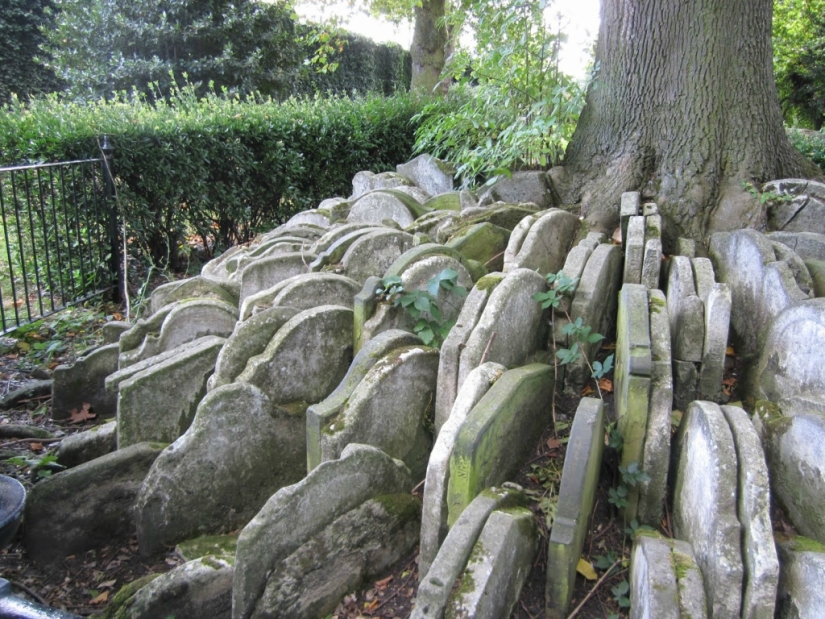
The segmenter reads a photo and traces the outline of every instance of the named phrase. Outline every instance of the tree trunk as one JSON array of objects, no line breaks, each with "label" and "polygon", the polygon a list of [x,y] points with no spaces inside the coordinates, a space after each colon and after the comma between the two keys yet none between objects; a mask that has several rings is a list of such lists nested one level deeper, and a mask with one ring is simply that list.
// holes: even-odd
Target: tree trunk
[{"label": "tree trunk", "polygon": [[666,247],[679,235],[701,240],[718,230],[765,226],[764,206],[743,188],[745,183],[759,184],[775,178],[816,175],[813,167],[796,152],[785,135],[772,69],[771,26],[772,0],[602,0],[601,23],[596,53],[599,70],[564,160],[564,166],[551,174],[565,202],[581,202],[583,214],[593,223],[607,229],[616,223],[621,192],[640,190],[644,199],[656,201],[663,216]]},{"label": "tree trunk", "polygon": [[444,22],[445,10],[445,0],[422,0],[421,6],[415,8],[415,21],[413,37],[411,47],[412,67],[411,90],[425,94],[431,94],[440,82],[440,75],[445,63],[445,47],[448,41],[447,32]]}]

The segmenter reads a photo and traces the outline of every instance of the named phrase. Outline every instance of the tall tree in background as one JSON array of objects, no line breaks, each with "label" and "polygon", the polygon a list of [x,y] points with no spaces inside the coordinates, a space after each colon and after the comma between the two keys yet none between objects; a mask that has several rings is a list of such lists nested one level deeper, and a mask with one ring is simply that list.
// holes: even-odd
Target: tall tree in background
[{"label": "tall tree in background", "polygon": [[774,65],[780,100],[786,119],[793,124],[800,124],[820,130],[825,122],[825,0],[775,0],[773,25]]},{"label": "tall tree in background", "polygon": [[785,134],[773,76],[771,42],[772,0],[692,0],[688,2],[663,2],[659,0],[602,0],[601,24],[595,57],[599,71],[564,159],[564,166],[551,173],[566,202],[581,202],[583,215],[609,229],[615,224],[621,192],[640,189],[645,199],[656,201],[663,216],[667,247],[679,235],[701,240],[714,230],[759,226],[764,222],[764,207],[743,188],[743,183],[759,183],[772,179],[816,174],[812,166],[793,149]]},{"label": "tall tree in background", "polygon": [[38,48],[45,39],[41,32],[41,27],[49,28],[51,20],[50,9],[52,3],[48,0],[0,0],[0,74],[0,103],[8,102],[13,92],[24,99],[30,95],[49,91],[57,87],[57,81],[53,72],[37,61],[38,56],[43,56],[43,52]]},{"label": "tall tree in background", "polygon": [[242,92],[256,91],[277,97],[289,95],[289,86],[302,58],[295,40],[290,12],[284,4],[267,4],[244,0],[233,2],[229,0],[55,0],[58,11],[57,28],[47,33],[54,70],[68,83],[70,95],[79,98],[95,98],[108,95],[116,90],[145,89],[150,82],[157,82],[160,95],[166,94],[172,86],[171,71],[179,81],[185,73],[189,81],[205,87],[212,81],[217,89],[226,88]]}]

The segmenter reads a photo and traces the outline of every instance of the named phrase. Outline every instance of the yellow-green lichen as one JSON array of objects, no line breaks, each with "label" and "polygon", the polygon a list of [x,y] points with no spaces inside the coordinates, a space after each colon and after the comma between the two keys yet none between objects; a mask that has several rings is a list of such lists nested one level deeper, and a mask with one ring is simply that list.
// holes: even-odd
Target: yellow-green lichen
[{"label": "yellow-green lichen", "polygon": [[476,283],[475,287],[483,291],[492,291],[500,282],[504,280],[504,275],[500,273],[494,273],[481,277]]}]

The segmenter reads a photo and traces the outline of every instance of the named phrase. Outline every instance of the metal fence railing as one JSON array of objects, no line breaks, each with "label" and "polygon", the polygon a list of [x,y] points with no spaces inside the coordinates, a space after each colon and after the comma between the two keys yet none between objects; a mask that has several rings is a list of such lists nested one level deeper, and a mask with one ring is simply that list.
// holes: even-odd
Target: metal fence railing
[{"label": "metal fence railing", "polygon": [[118,264],[117,219],[112,170],[112,149],[104,135],[102,158],[0,168],[0,334],[106,292],[113,291],[117,297]]}]

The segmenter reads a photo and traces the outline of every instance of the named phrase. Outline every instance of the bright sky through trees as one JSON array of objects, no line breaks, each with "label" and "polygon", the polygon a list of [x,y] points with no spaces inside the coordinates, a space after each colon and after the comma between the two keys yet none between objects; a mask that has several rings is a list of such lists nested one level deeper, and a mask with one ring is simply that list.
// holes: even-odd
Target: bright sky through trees
[{"label": "bright sky through trees", "polygon": [[[557,24],[556,15],[561,14],[562,29],[567,36],[567,41],[561,52],[561,67],[564,72],[580,78],[585,77],[586,68],[590,58],[588,52],[592,47],[598,34],[599,18],[599,0],[555,0],[548,11],[552,24]],[[412,22],[396,25],[385,20],[377,19],[361,12],[349,10],[348,3],[344,2],[333,8],[322,8],[317,4],[310,2],[303,2],[296,7],[296,13],[309,20],[319,20],[337,16],[342,19],[342,26],[348,30],[368,37],[378,42],[394,41],[408,50],[412,37]]]}]

